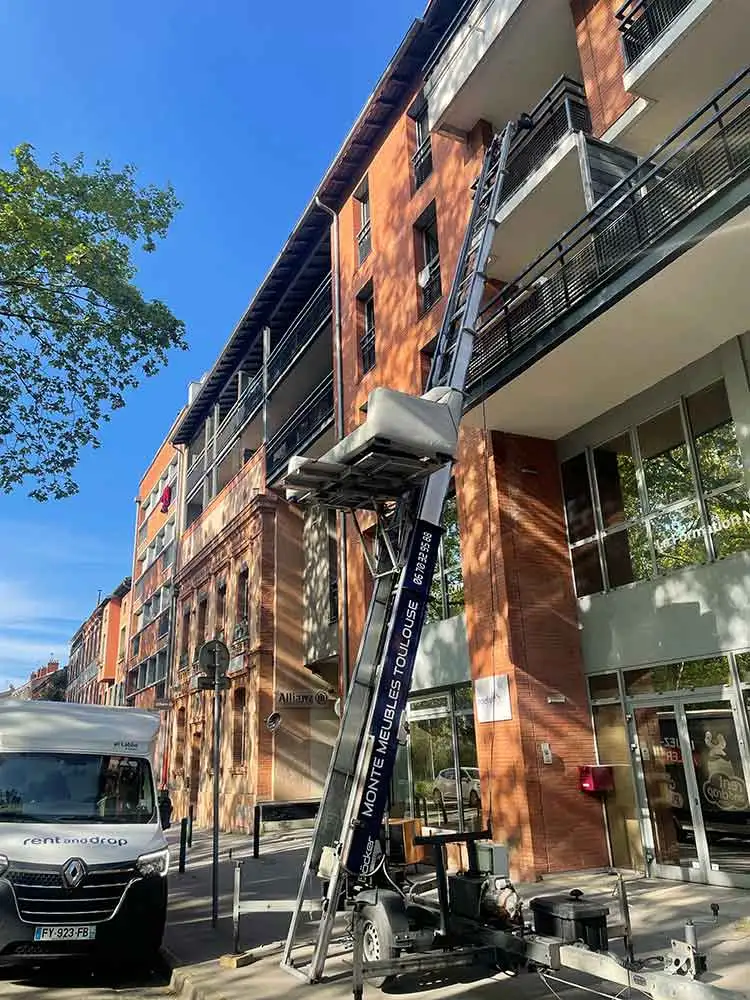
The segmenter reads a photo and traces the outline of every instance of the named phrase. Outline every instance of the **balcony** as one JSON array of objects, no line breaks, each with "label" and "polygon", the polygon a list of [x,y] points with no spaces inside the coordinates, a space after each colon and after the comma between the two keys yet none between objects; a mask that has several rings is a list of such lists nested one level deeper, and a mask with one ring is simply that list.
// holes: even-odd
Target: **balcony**
[{"label": "balcony", "polygon": [[[750,68],[735,78],[667,140],[634,168],[487,306],[482,317],[468,377],[469,410],[484,400],[481,424],[498,430],[556,439],[700,358],[747,328],[750,305],[746,276],[747,238],[750,210]],[[467,423],[480,425],[477,409],[467,415]]]},{"label": "balcony", "polygon": [[329,373],[312,393],[292,415],[287,422],[274,436],[267,445],[267,478],[269,483],[286,471],[288,460],[292,455],[307,454],[316,458],[333,445],[333,424],[334,410],[333,375]]},{"label": "balcony", "polygon": [[301,359],[322,328],[330,319],[332,314],[331,275],[328,274],[271,354],[268,361],[268,380],[269,392],[273,389],[283,375],[297,360]]},{"label": "balcony", "polygon": [[505,282],[510,280],[544,249],[554,237],[574,224],[592,205],[596,197],[615,183],[633,164],[632,157],[620,164],[621,157],[608,146],[595,143],[589,136],[592,124],[582,84],[562,76],[528,114],[533,126],[517,133],[510,149],[497,218],[497,226],[488,270],[491,276]]},{"label": "balcony", "polygon": [[205,452],[202,452],[188,470],[186,478],[186,493],[189,497],[202,481],[205,471]]},{"label": "balcony", "polygon": [[243,392],[236,404],[230,411],[218,429],[216,437],[216,456],[221,456],[233,442],[250,420],[261,410],[263,402],[263,382],[262,375],[257,375]]},{"label": "balcony", "polygon": [[643,99],[641,112],[633,117],[617,139],[639,153],[644,153],[665,137],[716,91],[730,75],[738,72],[746,65],[748,49],[748,11],[746,0],[626,0],[616,12],[626,68],[623,79],[625,89]]},{"label": "balcony", "polygon": [[430,130],[466,133],[482,118],[499,130],[532,106],[548,84],[550,78],[579,76],[579,58],[569,0],[477,0],[472,4],[465,2],[425,68],[425,88]]}]

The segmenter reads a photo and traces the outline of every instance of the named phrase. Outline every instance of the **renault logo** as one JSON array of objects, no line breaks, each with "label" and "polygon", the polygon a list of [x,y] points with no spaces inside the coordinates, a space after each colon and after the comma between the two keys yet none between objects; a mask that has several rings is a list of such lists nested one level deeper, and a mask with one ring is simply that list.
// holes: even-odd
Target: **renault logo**
[{"label": "renault logo", "polygon": [[64,885],[70,889],[75,889],[81,884],[86,874],[86,869],[82,860],[78,859],[70,859],[64,866],[62,870],[62,877]]}]

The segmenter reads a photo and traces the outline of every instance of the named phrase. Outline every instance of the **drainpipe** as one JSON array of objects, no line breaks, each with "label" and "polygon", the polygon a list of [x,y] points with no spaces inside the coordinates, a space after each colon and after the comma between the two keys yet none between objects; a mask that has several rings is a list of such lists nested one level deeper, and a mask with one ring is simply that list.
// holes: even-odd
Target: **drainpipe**
[{"label": "drainpipe", "polygon": [[[344,433],[343,371],[341,316],[339,223],[337,214],[316,196],[314,204],[331,217],[332,254],[333,330],[334,374],[336,390],[335,417],[336,434],[337,440],[342,440]],[[348,692],[350,677],[348,607],[347,537],[345,515],[340,510],[337,514],[339,535],[341,542],[339,549],[339,564],[338,571],[340,586],[342,616],[341,627],[342,650],[341,657],[344,698]]]}]

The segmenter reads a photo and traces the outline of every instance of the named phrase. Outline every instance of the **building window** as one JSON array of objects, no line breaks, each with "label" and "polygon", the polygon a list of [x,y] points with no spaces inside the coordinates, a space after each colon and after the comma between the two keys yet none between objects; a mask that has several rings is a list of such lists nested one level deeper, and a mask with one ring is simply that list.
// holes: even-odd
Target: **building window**
[{"label": "building window", "polygon": [[456,498],[454,493],[446,501],[443,517],[444,532],[441,541],[428,606],[427,621],[436,621],[453,617],[464,609],[464,594],[461,562],[460,539]]},{"label": "building window", "polygon": [[359,340],[360,368],[362,375],[375,368],[376,362],[375,333],[375,318],[374,295],[372,282],[369,282],[359,294],[357,303],[358,309],[358,323],[360,331]]},{"label": "building window", "polygon": [[246,692],[245,687],[235,689],[233,696],[232,717],[232,765],[236,768],[244,766],[246,759],[247,725],[246,700]]},{"label": "building window", "polygon": [[226,583],[222,581],[217,585],[216,598],[215,625],[215,637],[220,638],[224,635],[226,612]]},{"label": "building window", "polygon": [[417,279],[420,295],[420,312],[423,313],[432,308],[442,295],[438,235],[435,203],[433,202],[422,215],[415,226],[417,273]]},{"label": "building window", "polygon": [[208,608],[208,599],[206,595],[199,599],[197,617],[196,645],[194,660],[197,660],[200,648],[205,641],[206,637],[207,614]]},{"label": "building window", "polygon": [[178,773],[184,771],[184,753],[186,720],[186,711],[183,706],[177,710],[175,732],[175,769]]},{"label": "building window", "polygon": [[180,667],[186,666],[189,652],[190,622],[191,616],[190,607],[186,605],[183,609],[180,642]]},{"label": "building window", "polygon": [[248,620],[248,593],[249,573],[246,567],[238,574],[237,581],[236,620],[237,625]]},{"label": "building window", "polygon": [[369,190],[366,177],[355,194],[355,205],[358,215],[359,227],[357,237],[357,245],[358,265],[361,265],[370,254],[372,247]]},{"label": "building window", "polygon": [[581,597],[652,578],[750,549],[750,501],[744,481],[741,455],[724,384],[722,380],[678,402],[648,420],[563,463],[562,476],[568,536],[576,593]]},{"label": "building window", "polygon": [[433,168],[431,141],[428,122],[428,112],[426,103],[414,117],[415,127],[416,149],[412,161],[415,190],[421,187],[432,172]]},{"label": "building window", "polygon": [[338,557],[337,534],[337,516],[335,511],[328,510],[327,526],[328,536],[328,581],[329,603],[329,623],[337,622],[338,618],[338,568],[337,561]]}]

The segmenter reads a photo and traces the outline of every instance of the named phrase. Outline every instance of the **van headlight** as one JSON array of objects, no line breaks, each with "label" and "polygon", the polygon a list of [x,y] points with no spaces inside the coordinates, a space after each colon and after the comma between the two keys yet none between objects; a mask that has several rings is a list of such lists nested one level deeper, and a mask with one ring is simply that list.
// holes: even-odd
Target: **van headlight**
[{"label": "van headlight", "polygon": [[4,876],[8,870],[10,865],[8,857],[0,854],[0,877]]},{"label": "van headlight", "polygon": [[145,876],[157,875],[162,876],[166,876],[169,868],[169,862],[170,858],[169,851],[167,848],[139,856],[136,862],[136,868],[140,875]]}]

